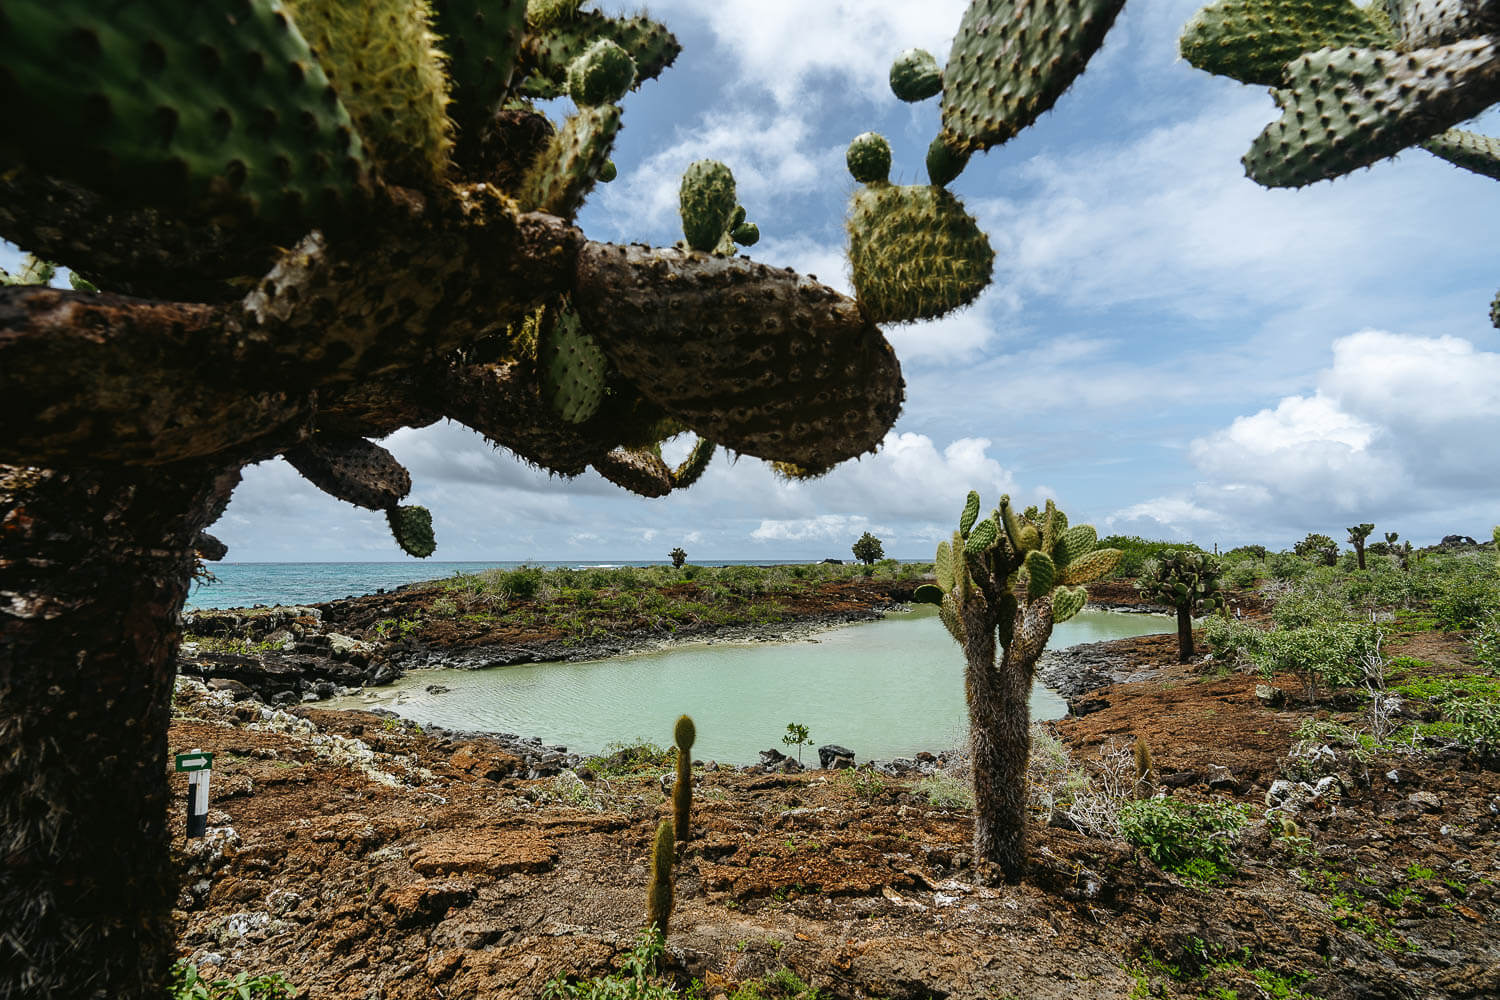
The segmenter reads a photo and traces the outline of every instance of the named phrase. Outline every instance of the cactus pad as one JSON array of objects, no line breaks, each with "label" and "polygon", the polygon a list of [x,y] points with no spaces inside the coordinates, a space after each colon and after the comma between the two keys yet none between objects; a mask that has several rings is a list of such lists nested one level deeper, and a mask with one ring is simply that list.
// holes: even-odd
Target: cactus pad
[{"label": "cactus pad", "polygon": [[683,714],[676,722],[674,726],[674,741],[676,746],[685,753],[691,750],[696,738],[695,724],[690,716]]},{"label": "cactus pad", "polygon": [[627,51],[634,59],[636,76],[633,86],[654,78],[675,60],[681,48],[675,37],[662,25],[645,17],[611,18],[594,11],[580,11],[538,28],[528,35],[523,45],[521,69],[526,75],[519,87],[519,96],[543,99],[564,96],[568,67],[587,49],[601,39],[609,39]]},{"label": "cactus pad", "polygon": [[898,56],[890,68],[889,81],[892,92],[899,99],[906,102],[919,102],[940,93],[943,86],[942,71],[933,55],[924,49],[913,48],[905,51]]},{"label": "cactus pad", "polygon": [[737,206],[734,178],[729,168],[721,162],[713,160],[699,160],[689,165],[682,178],[679,197],[680,212],[686,243],[693,249],[708,252],[715,250],[726,233]]},{"label": "cactus pad", "polygon": [[447,112],[459,130],[459,138],[476,140],[510,85],[524,37],[527,6],[525,0],[430,0],[442,46],[448,57],[451,102]]},{"label": "cactus pad", "polygon": [[[979,556],[993,545],[998,540],[998,527],[992,519],[985,519],[974,526],[964,543],[964,550],[967,555]],[[955,567],[955,575],[958,571],[959,567]]]},{"label": "cactus pad", "polygon": [[856,181],[863,183],[882,183],[888,180],[891,163],[891,149],[886,139],[876,132],[864,132],[849,143],[846,153],[846,163],[849,171]]},{"label": "cactus pad", "polygon": [[1113,570],[1123,555],[1119,549],[1096,549],[1077,557],[1066,566],[1061,576],[1061,583],[1071,585],[1081,584],[1099,579]]},{"label": "cactus pad", "polygon": [[562,129],[552,136],[547,147],[534,163],[531,170],[523,180],[517,200],[524,209],[541,211],[571,219],[582,205],[607,161],[620,126],[620,109],[612,105],[581,108],[567,119]]},{"label": "cactus pad", "polygon": [[1392,48],[1396,41],[1388,22],[1349,0],[1223,0],[1199,11],[1184,28],[1178,44],[1184,60],[1200,69],[1247,83],[1274,86],[1280,85],[1284,66],[1303,54],[1325,48]]},{"label": "cactus pad", "polygon": [[283,0],[311,49],[344,102],[366,144],[366,151],[385,177],[404,186],[431,188],[442,182],[448,172],[451,143],[447,79],[427,5],[406,0],[367,0],[358,4],[340,0]]},{"label": "cactus pad", "polygon": [[714,442],[706,438],[700,438],[687,457],[672,472],[671,477],[673,489],[685,489],[696,483],[708,467],[717,448]]},{"label": "cactus pad", "polygon": [[955,569],[953,559],[953,551],[949,542],[943,541],[938,544],[936,552],[934,570],[937,585],[943,593],[950,591],[955,583]]},{"label": "cactus pad", "polygon": [[1123,6],[1124,0],[1050,0],[1045,4],[1024,0],[973,0],[964,14],[943,75],[942,126],[955,149],[971,152],[1002,144],[1050,108],[1084,68]]},{"label": "cactus pad", "polygon": [[674,900],[672,867],[675,853],[675,843],[673,823],[672,819],[665,819],[659,824],[652,846],[646,913],[648,927],[654,927],[663,939],[668,935],[670,915],[672,911]]},{"label": "cactus pad", "polygon": [[1081,586],[1075,587],[1059,586],[1052,592],[1053,616],[1053,624],[1065,622],[1078,614],[1087,603],[1087,590]]},{"label": "cactus pad", "polygon": [[1500,180],[1500,139],[1456,129],[1450,129],[1421,144],[1427,151],[1456,165],[1490,178]]},{"label": "cactus pad", "polygon": [[730,236],[734,243],[747,247],[753,246],[759,241],[760,233],[757,225],[752,222],[742,222],[731,231]]},{"label": "cactus pad", "polygon": [[389,451],[363,438],[338,441],[317,439],[286,452],[284,456],[297,471],[325,493],[360,507],[373,510],[389,510],[410,493],[411,477]]},{"label": "cactus pad", "polygon": [[1094,550],[1097,544],[1097,532],[1091,525],[1082,525],[1070,528],[1062,532],[1055,545],[1052,554],[1059,568],[1065,567]]},{"label": "cactus pad", "polygon": [[1052,590],[1057,576],[1055,565],[1050,556],[1038,549],[1026,553],[1025,566],[1029,577],[1027,591],[1029,597],[1038,598]]},{"label": "cactus pad", "polygon": [[592,463],[595,470],[607,480],[622,488],[638,495],[650,498],[657,498],[668,495],[673,489],[673,471],[667,466],[656,448],[621,448],[615,449]]},{"label": "cactus pad", "polygon": [[1300,186],[1340,175],[1392,155],[1486,109],[1494,100],[1492,78],[1500,46],[1494,38],[1477,38],[1438,48],[1405,53],[1371,49],[1322,50],[1299,57],[1286,67],[1285,88],[1272,92],[1284,114],[1257,138],[1244,159],[1247,175],[1267,187]]},{"label": "cactus pad", "polygon": [[968,494],[960,517],[958,529],[961,535],[967,537],[977,520],[981,504],[981,500],[977,491],[970,490]]},{"label": "cactus pad", "polygon": [[969,153],[956,151],[950,145],[941,133],[929,146],[925,162],[930,182],[937,187],[945,186],[961,174],[969,159]]},{"label": "cactus pad", "polygon": [[6,0],[0,42],[6,94],[0,102],[0,156],[118,197],[121,205],[148,205],[180,217],[267,222],[296,236],[306,224],[338,212],[358,193],[365,169],[364,150],[350,118],[304,39],[272,0],[249,0],[232,19],[222,5],[175,0],[103,8],[80,0]]},{"label": "cactus pad", "polygon": [[973,301],[990,282],[994,254],[984,233],[951,192],[928,185],[898,186],[877,183],[858,190],[853,197],[847,226],[850,237],[849,258],[857,298],[876,322],[901,322],[938,317]]},{"label": "cactus pad", "polygon": [[543,398],[558,415],[568,423],[577,424],[589,420],[598,410],[605,392],[608,369],[607,360],[597,342],[584,330],[577,314],[567,303],[547,310],[547,315],[539,330],[536,349],[538,370]]},{"label": "cactus pad", "polygon": [[623,98],[635,80],[635,64],[629,52],[606,37],[594,43],[568,67],[568,93],[580,107],[613,103]]},{"label": "cactus pad", "polygon": [[435,540],[430,512],[425,507],[415,506],[394,506],[388,509],[387,516],[389,527],[396,542],[407,554],[417,558],[428,558],[435,550]]}]

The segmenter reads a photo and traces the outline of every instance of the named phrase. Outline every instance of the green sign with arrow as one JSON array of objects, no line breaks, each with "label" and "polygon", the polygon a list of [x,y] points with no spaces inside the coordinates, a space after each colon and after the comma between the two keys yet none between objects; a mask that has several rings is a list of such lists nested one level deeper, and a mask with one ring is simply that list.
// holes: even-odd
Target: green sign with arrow
[{"label": "green sign with arrow", "polygon": [[180,772],[190,772],[208,770],[212,767],[213,753],[197,752],[175,754],[175,771]]}]

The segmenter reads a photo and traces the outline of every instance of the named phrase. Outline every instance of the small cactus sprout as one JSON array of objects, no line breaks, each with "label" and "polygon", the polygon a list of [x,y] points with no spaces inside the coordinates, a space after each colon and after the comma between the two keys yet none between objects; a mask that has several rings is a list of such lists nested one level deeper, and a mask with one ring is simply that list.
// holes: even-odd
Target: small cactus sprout
[{"label": "small cactus sprout", "polygon": [[747,247],[753,246],[759,241],[760,233],[757,225],[752,222],[743,222],[734,228],[731,233],[731,237],[734,243]]},{"label": "small cactus sprout", "polygon": [[692,796],[691,750],[696,738],[695,724],[689,715],[682,715],[677,721],[674,728],[674,739],[677,751],[676,774],[672,795],[673,803],[675,836],[677,843],[684,843],[690,839]]},{"label": "small cactus sprout", "polygon": [[1135,772],[1134,795],[1137,799],[1150,798],[1155,792],[1155,782],[1154,765],[1149,747],[1144,738],[1138,735],[1134,744],[1134,756]]},{"label": "small cactus sprout", "polygon": [[597,180],[602,183],[609,183],[616,179],[618,174],[616,165],[612,159],[606,161],[600,169],[598,173]]},{"label": "small cactus sprout", "polygon": [[891,149],[886,139],[877,132],[864,132],[850,142],[846,154],[846,163],[850,173],[856,181],[867,184],[883,183],[887,181],[891,165]]},{"label": "small cactus sprout", "polygon": [[724,163],[712,160],[699,160],[691,164],[684,173],[680,189],[680,210],[685,238],[689,248],[706,252],[714,251],[725,235],[737,207],[735,183],[732,173]]},{"label": "small cactus sprout", "polygon": [[579,106],[587,106],[613,103],[622,99],[635,81],[636,73],[635,63],[629,52],[612,40],[605,38],[597,41],[569,65],[567,78],[570,95]]},{"label": "small cactus sprout", "polygon": [[675,849],[672,820],[664,818],[658,826],[653,843],[647,899],[647,928],[654,927],[664,940],[668,936],[669,921],[674,902],[673,879],[673,865]]},{"label": "small cactus sprout", "polygon": [[892,64],[889,77],[891,90],[898,99],[907,102],[919,102],[942,92],[943,82],[942,72],[933,54],[917,47],[901,53]]},{"label": "small cactus sprout", "polygon": [[931,184],[941,187],[945,186],[961,174],[969,159],[969,153],[955,150],[940,133],[930,144],[926,157],[926,166]]}]

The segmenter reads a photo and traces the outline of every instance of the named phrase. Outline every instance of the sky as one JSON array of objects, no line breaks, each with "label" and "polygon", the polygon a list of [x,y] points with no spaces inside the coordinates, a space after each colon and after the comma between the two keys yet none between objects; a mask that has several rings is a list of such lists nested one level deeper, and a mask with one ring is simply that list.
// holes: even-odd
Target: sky
[{"label": "sky", "polygon": [[[1177,56],[1176,38],[1198,0],[1129,0],[1098,56],[1054,109],[1004,147],[975,156],[951,188],[979,219],[997,253],[993,285],[970,308],[936,321],[887,327],[907,379],[906,407],[879,450],[811,482],[783,482],[762,460],[719,453],[696,487],[658,500],[635,497],[590,472],[568,481],[530,468],[456,423],[399,431],[383,442],[414,474],[412,501],[432,510],[440,560],[662,560],[678,545],[694,560],[846,558],[862,531],[875,533],[889,556],[926,560],[954,527],[968,489],[978,489],[987,510],[1006,492],[1022,505],[1053,497],[1073,520],[1110,532],[1228,547],[1252,542],[1282,549],[1313,530],[1344,540],[1347,526],[1365,521],[1425,545],[1453,532],[1483,538],[1500,519],[1492,484],[1500,459],[1500,335],[1487,316],[1500,276],[1482,247],[1500,228],[1495,184],[1415,149],[1348,177],[1295,190],[1264,190],[1244,177],[1239,157],[1277,112],[1268,91],[1196,71]],[[892,181],[925,182],[924,151],[938,129],[938,99],[904,105],[885,82],[892,58],[908,47],[927,47],[944,63],[965,4],[959,0],[761,0],[755,4],[653,0],[650,9],[684,44],[676,65],[625,98],[615,182],[597,188],[577,220],[590,239],[668,245],[681,238],[676,199],[681,171],[700,157],[724,160],[762,237],[748,257],[805,272],[849,293],[843,214],[856,185],[843,165],[849,139],[873,129],[893,147]],[[214,533],[230,546],[229,561],[401,561],[381,516],[324,496],[279,459],[250,468]],[[668,444],[668,461],[687,452],[691,438]],[[1493,112],[1477,124],[1500,131]]]}]

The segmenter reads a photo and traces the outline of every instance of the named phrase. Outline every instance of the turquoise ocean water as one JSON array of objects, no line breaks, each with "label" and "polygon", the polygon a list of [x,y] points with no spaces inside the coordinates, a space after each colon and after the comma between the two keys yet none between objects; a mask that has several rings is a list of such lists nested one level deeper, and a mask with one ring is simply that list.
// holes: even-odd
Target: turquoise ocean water
[{"label": "turquoise ocean water", "polygon": [[[389,590],[403,584],[436,579],[493,568],[514,568],[528,563],[516,561],[292,563],[227,562],[208,565],[216,580],[208,584],[194,584],[187,602],[187,608],[225,608],[264,605],[313,603]],[[593,561],[529,562],[547,568],[571,567],[642,566],[662,564],[658,561]],[[705,566],[795,564],[808,560],[746,560],[694,561]]]}]

